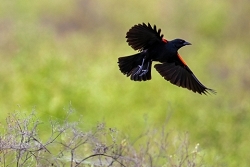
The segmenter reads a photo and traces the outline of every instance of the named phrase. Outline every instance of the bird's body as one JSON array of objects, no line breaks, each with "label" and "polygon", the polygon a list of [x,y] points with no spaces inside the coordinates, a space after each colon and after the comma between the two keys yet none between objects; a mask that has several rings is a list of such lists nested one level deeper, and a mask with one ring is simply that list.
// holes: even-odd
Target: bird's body
[{"label": "bird's body", "polygon": [[152,61],[160,62],[162,64],[157,64],[154,66],[159,73],[167,80],[174,84],[201,94],[205,94],[209,92],[215,93],[215,91],[206,87],[198,80],[182,58],[178,53],[178,49],[186,45],[192,45],[184,40],[180,39],[176,39],[171,41],[167,41],[161,34],[161,29],[157,30],[155,25],[153,28],[150,24],[147,25],[144,23],[133,26],[128,32],[126,36],[128,44],[134,49],[141,51],[138,53],[130,56],[122,57],[118,57],[118,62],[120,70],[124,75],[130,76],[131,80],[138,81],[145,81],[151,79],[151,71]]}]

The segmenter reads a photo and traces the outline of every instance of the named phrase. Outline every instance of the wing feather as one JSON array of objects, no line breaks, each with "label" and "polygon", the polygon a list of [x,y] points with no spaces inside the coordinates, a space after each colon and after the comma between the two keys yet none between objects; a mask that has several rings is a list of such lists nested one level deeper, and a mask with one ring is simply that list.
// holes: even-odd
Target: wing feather
[{"label": "wing feather", "polygon": [[200,94],[207,94],[208,92],[215,93],[217,93],[215,91],[211,89],[204,86],[196,77],[191,71],[189,68],[185,68],[175,63],[168,63],[166,62],[162,64],[157,64],[154,66],[156,69],[161,75],[165,79],[173,84],[178,86],[181,87],[186,88],[193,91],[194,92],[196,92]]},{"label": "wing feather", "polygon": [[129,47],[130,46],[135,50],[143,50],[148,49],[148,48],[156,43],[158,43],[162,42],[163,35],[161,35],[161,29],[156,30],[158,29],[157,28],[154,24],[153,28],[148,22],[148,26],[144,23],[133,26],[127,33],[126,36]]}]

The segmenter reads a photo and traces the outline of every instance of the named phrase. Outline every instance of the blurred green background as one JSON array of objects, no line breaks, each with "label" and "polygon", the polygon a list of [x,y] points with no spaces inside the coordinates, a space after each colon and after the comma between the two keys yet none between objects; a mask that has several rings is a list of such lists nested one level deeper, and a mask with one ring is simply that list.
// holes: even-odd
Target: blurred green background
[{"label": "blurred green background", "polygon": [[[250,162],[249,156],[250,148],[250,101],[250,73],[249,68],[250,56],[250,5],[248,0],[237,1],[232,0],[212,1],[185,0],[181,1],[169,0],[147,1],[137,1],[131,0],[123,1],[111,0],[107,1],[97,0],[48,0],[38,1],[17,0],[13,1],[2,1],[0,8],[0,94],[1,122],[5,120],[7,114],[17,110],[28,113],[35,107],[38,119],[47,120],[51,117],[62,118],[66,116],[68,106],[72,105],[76,112],[71,116],[72,121],[82,118],[86,129],[103,120],[110,127],[115,127],[132,138],[143,132],[148,127],[160,128],[167,121],[167,128],[179,133],[188,132],[191,146],[199,143],[204,153],[205,165],[210,166],[248,166]],[[166,39],[182,38],[192,43],[192,45],[181,49],[180,53],[196,75],[207,87],[215,89],[218,93],[215,95],[201,96],[185,89],[179,88],[166,81],[153,69],[152,73],[153,79],[147,82],[132,82],[119,71],[116,58],[136,53],[126,43],[125,34],[134,25],[143,22],[154,24],[161,29]]]}]

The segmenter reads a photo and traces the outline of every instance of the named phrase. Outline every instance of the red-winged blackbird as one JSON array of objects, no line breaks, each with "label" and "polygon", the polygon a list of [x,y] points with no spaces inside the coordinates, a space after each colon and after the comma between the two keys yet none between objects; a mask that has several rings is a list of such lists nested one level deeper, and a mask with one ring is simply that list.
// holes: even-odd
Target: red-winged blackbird
[{"label": "red-winged blackbird", "polygon": [[179,54],[177,50],[186,45],[191,45],[190,43],[182,39],[175,39],[171,41],[167,41],[161,34],[161,29],[157,30],[156,26],[152,27],[148,22],[148,26],[144,23],[133,26],[127,33],[126,36],[128,44],[135,50],[139,50],[139,53],[130,56],[122,57],[118,57],[118,62],[120,70],[124,75],[130,76],[131,80],[138,81],[145,81],[151,79],[151,69],[152,61],[157,61],[163,64],[157,64],[154,66],[159,73],[167,80],[176,85],[180,87],[186,88],[200,94],[205,94],[209,92],[216,93],[216,91],[212,89],[208,88],[201,83],[196,77]]}]

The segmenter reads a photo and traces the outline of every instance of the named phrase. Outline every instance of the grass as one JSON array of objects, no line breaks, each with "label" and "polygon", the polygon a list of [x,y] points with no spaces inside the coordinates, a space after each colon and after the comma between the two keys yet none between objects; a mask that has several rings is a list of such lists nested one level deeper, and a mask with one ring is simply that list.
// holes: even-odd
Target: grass
[{"label": "grass", "polygon": [[[189,146],[194,149],[198,142],[199,146],[204,154],[202,164],[208,166],[248,166],[249,162],[248,157],[249,148],[247,142],[249,138],[249,92],[250,74],[247,70],[249,57],[249,26],[248,22],[249,8],[246,0],[240,2],[236,4],[232,1],[223,1],[217,4],[206,1],[178,2],[174,1],[144,2],[135,1],[117,2],[112,0],[108,2],[82,0],[55,2],[48,1],[24,3],[26,1],[3,2],[0,8],[0,68],[1,114],[2,130],[6,127],[5,118],[15,110],[27,114],[35,107],[37,119],[46,122],[50,118],[64,120],[70,103],[75,109],[75,113],[69,118],[69,122],[77,122],[81,117],[83,124],[79,124],[79,128],[84,132],[88,131],[100,122],[105,122],[106,127],[115,127],[126,137],[126,141],[131,143],[151,127],[159,132],[168,118],[166,130],[176,135],[188,133]],[[217,95],[202,96],[172,85],[166,81],[153,69],[151,81],[142,83],[133,82],[120,73],[117,66],[117,57],[136,53],[125,43],[125,34],[130,27],[141,22],[149,22],[161,28],[165,38],[170,39],[181,37],[192,43],[192,46],[181,48],[180,53],[196,75],[205,85],[218,91]],[[48,122],[46,127],[41,127],[41,131],[45,131],[49,126]],[[46,133],[41,133],[43,137],[50,136]],[[176,140],[170,139],[170,146]],[[157,150],[157,146],[153,145],[151,149]]]},{"label": "grass", "polygon": [[[70,106],[66,119],[61,120],[64,121],[60,124],[58,120],[54,120],[50,119],[49,122],[42,122],[37,119],[35,110],[29,115],[22,115],[16,112],[9,115],[6,119],[6,126],[4,126],[4,132],[1,136],[0,144],[1,156],[0,166],[76,166],[125,166],[188,166],[193,167],[198,166],[202,166],[203,155],[199,150],[199,143],[192,150],[190,147],[187,133],[178,136],[173,132],[167,132],[165,126],[159,131],[150,128],[145,132],[137,136],[136,140],[132,143],[120,132],[115,128],[107,128],[105,123],[100,123],[95,127],[87,131],[82,131],[79,125],[83,122],[69,122],[69,118],[74,111]],[[44,124],[49,126],[46,130],[47,138],[42,137],[44,132],[40,129]],[[155,138],[157,135],[157,141]]]}]

